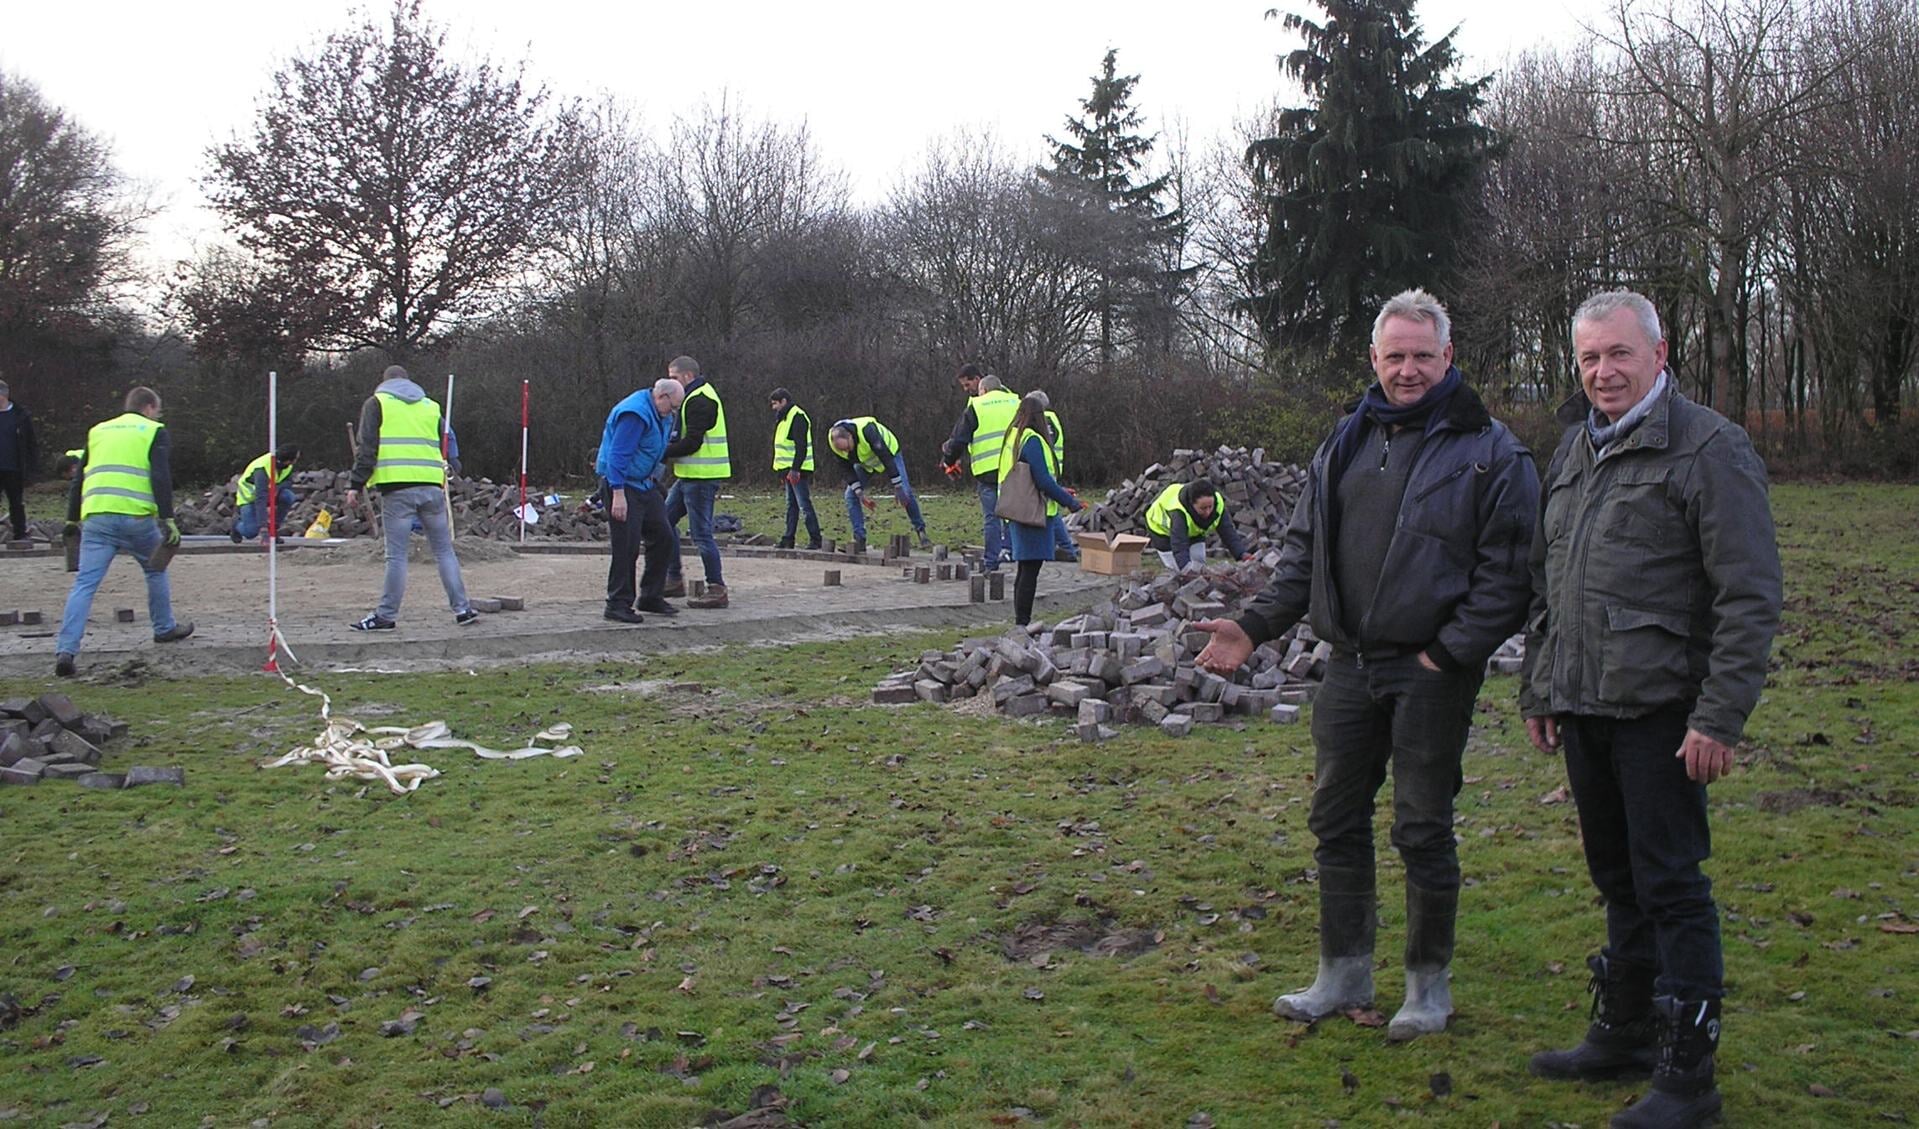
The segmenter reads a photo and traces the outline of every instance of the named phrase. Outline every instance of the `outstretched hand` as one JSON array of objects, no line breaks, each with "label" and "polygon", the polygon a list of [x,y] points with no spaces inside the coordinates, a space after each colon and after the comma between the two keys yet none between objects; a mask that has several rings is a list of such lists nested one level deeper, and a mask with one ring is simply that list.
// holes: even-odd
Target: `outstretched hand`
[{"label": "outstretched hand", "polygon": [[1255,647],[1249,636],[1233,619],[1207,619],[1193,624],[1194,629],[1211,633],[1212,638],[1196,659],[1196,664],[1203,669],[1219,674],[1228,674],[1242,666],[1251,656]]}]

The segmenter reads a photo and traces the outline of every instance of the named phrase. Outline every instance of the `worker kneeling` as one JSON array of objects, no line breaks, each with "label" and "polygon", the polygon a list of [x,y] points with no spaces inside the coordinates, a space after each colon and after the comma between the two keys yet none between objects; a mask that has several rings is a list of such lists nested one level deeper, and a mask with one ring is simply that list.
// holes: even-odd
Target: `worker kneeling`
[{"label": "worker kneeling", "polygon": [[1152,545],[1165,568],[1178,570],[1205,565],[1205,536],[1216,531],[1231,559],[1244,559],[1248,553],[1233,523],[1225,519],[1226,511],[1224,496],[1207,480],[1200,479],[1184,485],[1175,483],[1166,487],[1148,508],[1146,522]]},{"label": "worker kneeling", "polygon": [[229,537],[236,545],[263,533],[267,524],[269,487],[270,483],[276,521],[283,524],[295,501],[294,493],[284,483],[291,474],[300,455],[299,447],[283,446],[278,451],[263,454],[248,464],[239,477],[235,498],[236,515]]}]

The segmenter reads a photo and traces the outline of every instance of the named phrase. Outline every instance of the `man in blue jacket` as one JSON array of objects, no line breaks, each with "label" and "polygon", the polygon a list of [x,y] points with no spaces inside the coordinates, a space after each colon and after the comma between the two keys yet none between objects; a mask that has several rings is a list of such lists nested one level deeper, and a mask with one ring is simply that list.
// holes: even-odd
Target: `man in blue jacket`
[{"label": "man in blue jacket", "polygon": [[1388,1038],[1402,1040],[1444,1030],[1451,1013],[1450,972],[1460,875],[1453,830],[1453,802],[1461,783],[1461,759],[1488,657],[1521,626],[1530,600],[1529,543],[1538,503],[1538,476],[1529,452],[1496,420],[1451,364],[1450,321],[1443,307],[1425,291],[1409,290],[1389,299],[1376,319],[1370,357],[1378,381],[1315,453],[1269,586],[1238,618],[1199,622],[1213,637],[1197,663],[1221,674],[1238,668],[1256,648],[1307,615],[1315,633],[1334,647],[1312,714],[1317,780],[1308,824],[1315,835],[1321,912],[1319,973],[1312,987],[1276,999],[1277,1014],[1304,1022],[1371,1002],[1375,929],[1374,798],[1389,768],[1394,776],[1393,843],[1404,861],[1407,887],[1406,1001],[1389,1025]]},{"label": "man in blue jacket", "polygon": [[[669,616],[679,612],[664,597],[669,559],[677,549],[655,474],[667,447],[670,421],[684,399],[684,390],[678,381],[663,377],[648,389],[640,389],[616,404],[608,416],[595,464],[608,505],[612,547],[604,619],[635,625],[644,621],[641,610]],[[646,566],[636,585],[635,571],[643,547]]]}]

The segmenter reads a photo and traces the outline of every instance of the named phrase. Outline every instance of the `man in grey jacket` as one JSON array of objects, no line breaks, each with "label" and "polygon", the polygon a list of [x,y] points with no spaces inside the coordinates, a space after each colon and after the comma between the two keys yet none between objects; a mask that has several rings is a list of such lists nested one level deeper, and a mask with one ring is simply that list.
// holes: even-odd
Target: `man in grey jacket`
[{"label": "man in grey jacket", "polygon": [[1239,668],[1257,647],[1308,614],[1315,634],[1335,647],[1311,713],[1317,773],[1309,825],[1317,839],[1321,954],[1314,984],[1274,1001],[1277,1014],[1304,1022],[1371,1002],[1375,923],[1374,798],[1390,767],[1395,783],[1392,841],[1406,865],[1406,1002],[1389,1024],[1388,1037],[1398,1041],[1444,1030],[1452,1011],[1449,974],[1461,873],[1453,833],[1453,801],[1462,783],[1461,760],[1487,658],[1523,623],[1528,597],[1526,549],[1539,495],[1532,456],[1451,367],[1450,323],[1444,308],[1425,291],[1411,290],[1389,299],[1375,322],[1371,359],[1378,381],[1315,453],[1270,586],[1238,617],[1197,623],[1213,636],[1197,663],[1221,674]]},{"label": "man in grey jacket", "polygon": [[1710,853],[1705,786],[1729,772],[1734,748],[1762,689],[1782,599],[1781,572],[1764,468],[1743,428],[1683,396],[1665,369],[1667,347],[1652,303],[1628,290],[1592,296],[1575,314],[1573,333],[1583,392],[1560,412],[1568,428],[1547,470],[1546,495],[1531,553],[1533,597],[1520,699],[1530,738],[1542,752],[1564,751],[1589,870],[1606,906],[1607,945],[1589,961],[1598,1003],[1585,1040],[1574,1049],[1536,1054],[1531,1071],[1544,1077],[1586,1080],[1652,1074],[1652,1093],[1611,1121],[1617,1129],[1698,1125],[1717,1115],[1721,1103],[1712,1078],[1724,981],[1718,915],[1701,863]]}]

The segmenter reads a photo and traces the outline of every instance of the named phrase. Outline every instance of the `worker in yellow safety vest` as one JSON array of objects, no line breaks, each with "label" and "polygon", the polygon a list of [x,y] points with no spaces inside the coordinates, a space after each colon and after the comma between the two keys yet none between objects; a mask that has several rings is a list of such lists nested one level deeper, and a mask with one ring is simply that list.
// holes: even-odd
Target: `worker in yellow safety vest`
[{"label": "worker in yellow safety vest", "polygon": [[707,586],[707,594],[686,601],[689,608],[723,609],[730,603],[722,572],[722,560],[713,532],[714,509],[721,484],[732,476],[725,410],[719,392],[705,378],[696,359],[682,355],[669,362],[667,376],[681,384],[685,396],[678,413],[679,434],[665,449],[676,480],[666,499],[666,520],[676,542],[669,560],[665,595],[682,597],[686,592],[678,546],[678,522],[685,517],[689,536],[700,554]]},{"label": "worker in yellow safety vest", "polygon": [[[1078,562],[1079,550],[1067,527],[1065,515],[1056,512],[1049,517],[1048,527],[1056,560]],[[1049,406],[1043,414],[1052,431],[1054,438],[1053,448],[1057,458],[1063,483],[1066,450],[1063,425],[1057,412]]]},{"label": "worker in yellow safety vest", "polygon": [[810,487],[815,465],[810,416],[794,402],[791,394],[786,388],[776,388],[769,395],[770,406],[776,422],[773,437],[773,469],[784,485],[787,503],[784,535],[778,543],[779,548],[794,549],[800,521],[803,516],[809,539],[806,549],[817,550],[822,546],[822,533],[810,493]]},{"label": "worker in yellow safety vest", "polygon": [[1009,426],[1019,406],[1021,397],[1005,387],[999,377],[984,373],[976,363],[962,364],[955,379],[968,400],[942,450],[942,463],[949,477],[957,478],[964,472],[971,472],[982,513],[983,571],[995,571],[1006,558],[1008,534],[1003,521],[997,516],[998,456]]},{"label": "worker in yellow safety vest", "polygon": [[358,505],[363,488],[379,492],[381,519],[384,527],[385,573],[381,599],[374,612],[351,625],[358,631],[394,630],[406,585],[408,544],[416,523],[427,539],[455,622],[463,627],[476,621],[454,550],[450,512],[446,495],[448,427],[440,405],[429,398],[401,365],[387,367],[373,395],[363,403],[358,430],[356,459],[350,473],[345,501],[349,511]]},{"label": "worker in yellow safety vest", "polygon": [[236,545],[257,535],[268,535],[269,495],[273,500],[271,512],[276,528],[269,532],[277,538],[279,526],[284,526],[295,499],[292,490],[283,484],[292,474],[300,453],[299,447],[284,445],[276,452],[268,452],[256,458],[243,469],[237,481],[235,500],[236,514],[229,536]]},{"label": "worker in yellow safety vest", "polygon": [[162,400],[152,388],[136,387],[125,396],[124,414],[91,427],[69,494],[66,536],[79,538],[79,566],[56,637],[56,676],[71,677],[96,591],[114,557],[123,552],[138,561],[145,573],[150,621],[155,642],[173,642],[189,637],[195,628],[191,622],[176,622],[171,609],[170,584],[164,563],[156,570],[150,562],[162,545],[178,546],[181,536],[173,515],[169,434],[159,420]]},{"label": "worker in yellow safety vest", "polygon": [[1205,558],[1205,537],[1216,531],[1232,559],[1242,559],[1249,555],[1232,521],[1227,520],[1225,497],[1206,479],[1184,484],[1174,483],[1164,488],[1147,509],[1146,522],[1152,545],[1165,567],[1183,570],[1190,564],[1203,565]]},{"label": "worker in yellow safety vest", "polygon": [[863,510],[874,510],[877,504],[865,495],[868,485],[880,485],[890,491],[908,515],[922,548],[931,548],[931,541],[895,435],[870,415],[837,420],[829,430],[829,447],[846,474],[845,502],[854,539],[853,552],[859,554],[865,552],[866,530]]}]

